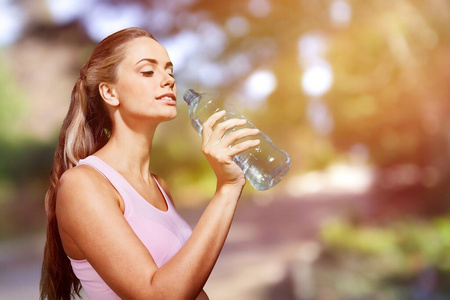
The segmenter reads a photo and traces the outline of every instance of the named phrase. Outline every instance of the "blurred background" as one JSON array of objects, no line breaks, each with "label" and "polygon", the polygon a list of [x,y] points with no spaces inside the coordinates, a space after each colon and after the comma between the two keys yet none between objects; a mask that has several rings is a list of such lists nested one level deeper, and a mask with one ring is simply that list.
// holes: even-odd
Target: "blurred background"
[{"label": "blurred background", "polygon": [[[0,0],[0,299],[37,299],[45,232],[44,198],[58,133],[69,104],[71,90],[94,45],[109,34],[126,27],[137,26],[149,30],[167,49],[174,64],[180,99],[186,89],[217,93],[231,102],[280,147],[291,155],[292,165],[290,172],[280,184],[267,192],[258,192],[247,184],[225,247],[205,289],[212,299],[448,299],[450,295],[450,204],[450,3],[446,0],[239,0],[218,1],[196,0],[149,1],[91,0]],[[152,170],[167,180],[181,213],[194,226],[215,188],[215,178],[200,150],[200,139],[189,124],[186,104],[179,100],[179,115],[174,121],[161,125],[154,142]]]}]

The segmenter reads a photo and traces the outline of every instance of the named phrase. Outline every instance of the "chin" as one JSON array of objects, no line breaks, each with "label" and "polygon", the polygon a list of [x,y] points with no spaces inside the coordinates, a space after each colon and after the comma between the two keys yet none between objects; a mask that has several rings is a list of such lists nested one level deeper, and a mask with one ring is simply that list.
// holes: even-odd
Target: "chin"
[{"label": "chin", "polygon": [[167,114],[161,117],[163,120],[161,121],[169,121],[175,119],[177,116],[177,111],[174,112],[169,114]]}]

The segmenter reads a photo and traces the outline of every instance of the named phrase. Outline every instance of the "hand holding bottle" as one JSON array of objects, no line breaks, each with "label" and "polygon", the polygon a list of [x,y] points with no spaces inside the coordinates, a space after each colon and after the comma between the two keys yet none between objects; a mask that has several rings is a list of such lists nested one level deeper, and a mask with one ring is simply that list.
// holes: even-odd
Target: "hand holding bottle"
[{"label": "hand holding bottle", "polygon": [[226,111],[220,111],[210,116],[203,124],[202,129],[202,151],[216,174],[218,187],[225,185],[234,185],[242,188],[245,183],[245,177],[241,168],[237,166],[233,159],[234,156],[258,145],[260,141],[256,139],[247,139],[243,141],[238,141],[244,138],[251,138],[259,133],[259,129],[249,128],[235,129],[239,126],[245,125],[247,121],[243,119],[230,119],[220,123],[216,123],[225,116]]},{"label": "hand holding bottle", "polygon": [[[244,151],[238,151],[232,159],[243,171],[245,175],[253,187],[259,190],[266,190],[276,185],[288,172],[290,168],[290,157],[286,152],[276,147],[268,136],[260,131],[255,138],[260,140],[260,144],[255,147],[249,147]],[[220,118],[214,117],[212,124],[207,125],[212,127],[221,117],[224,122],[231,119],[241,119],[247,121],[240,125],[244,128],[254,129],[257,128],[240,113],[229,103],[223,101],[214,94],[204,93],[200,94],[189,88],[183,96],[189,107],[189,115],[191,123],[197,132],[202,135],[204,125],[207,121],[209,117],[218,112],[225,109],[225,113],[222,113]],[[235,127],[231,127],[220,134],[227,134],[227,136],[234,132]]]}]

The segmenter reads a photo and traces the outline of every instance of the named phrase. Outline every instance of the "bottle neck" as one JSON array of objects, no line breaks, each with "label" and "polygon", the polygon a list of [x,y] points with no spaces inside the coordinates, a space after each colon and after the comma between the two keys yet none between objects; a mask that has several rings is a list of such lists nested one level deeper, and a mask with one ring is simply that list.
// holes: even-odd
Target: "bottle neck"
[{"label": "bottle neck", "polygon": [[191,105],[191,103],[198,100],[199,99],[201,95],[193,90],[194,89],[188,89],[183,96],[183,98],[187,103],[190,107]]}]

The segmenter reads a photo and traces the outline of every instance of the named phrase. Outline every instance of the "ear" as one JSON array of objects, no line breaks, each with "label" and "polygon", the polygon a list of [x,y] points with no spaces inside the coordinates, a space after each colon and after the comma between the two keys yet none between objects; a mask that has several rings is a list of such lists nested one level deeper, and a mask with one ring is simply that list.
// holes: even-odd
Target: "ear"
[{"label": "ear", "polygon": [[104,101],[109,105],[117,107],[120,103],[117,93],[115,89],[114,85],[103,82],[99,84],[99,92]]}]

